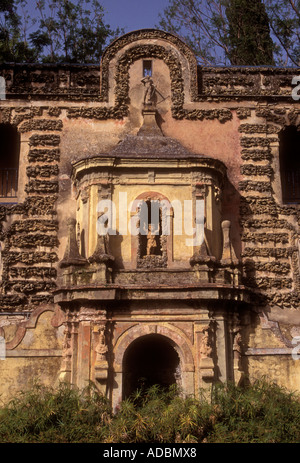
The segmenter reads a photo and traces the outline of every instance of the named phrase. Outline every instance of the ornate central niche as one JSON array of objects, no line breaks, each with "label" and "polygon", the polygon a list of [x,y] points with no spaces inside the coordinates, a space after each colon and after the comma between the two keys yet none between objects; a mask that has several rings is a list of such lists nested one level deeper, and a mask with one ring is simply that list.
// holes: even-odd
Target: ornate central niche
[{"label": "ornate central niche", "polygon": [[[185,151],[175,156],[159,153],[159,143],[163,138],[165,144],[178,147],[175,140],[169,140],[162,136],[128,136],[113,152],[88,159],[79,161],[74,164],[73,178],[77,191],[77,241],[81,256],[91,262],[91,258],[99,246],[103,249],[102,255],[111,256],[114,261],[115,272],[119,269],[170,269],[178,267],[190,269],[190,259],[195,255],[200,255],[205,247],[206,255],[219,260],[222,256],[221,196],[226,170],[221,162],[201,156],[193,155]],[[197,227],[201,226],[204,222],[204,239],[200,246],[194,239]],[[99,236],[99,222],[105,217],[107,236]],[[197,218],[196,207],[199,202],[203,203],[203,217]],[[143,147],[144,151],[142,155],[138,155],[135,150]],[[148,138],[152,140],[151,146],[147,140],[148,154],[144,141]],[[186,219],[191,232],[187,231],[185,223]],[[186,205],[190,206],[190,211],[186,212]],[[151,151],[157,147],[155,156]]]},{"label": "ornate central niche", "polygon": [[173,238],[173,209],[169,200],[164,196],[158,192],[145,192],[138,196],[134,202],[134,209],[131,213],[136,215],[136,223],[139,229],[139,234],[132,234],[131,245],[132,264],[136,264],[137,268],[166,268],[172,260]]}]

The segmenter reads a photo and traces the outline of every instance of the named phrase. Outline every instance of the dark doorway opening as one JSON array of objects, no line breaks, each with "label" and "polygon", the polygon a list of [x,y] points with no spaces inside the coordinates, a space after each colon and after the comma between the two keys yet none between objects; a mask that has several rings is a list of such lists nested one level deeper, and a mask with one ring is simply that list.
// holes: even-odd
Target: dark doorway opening
[{"label": "dark doorway opening", "polygon": [[0,198],[17,198],[18,176],[20,145],[20,137],[16,127],[6,123],[0,123],[0,138],[1,142],[0,147]]},{"label": "dark doorway opening", "polygon": [[280,143],[279,148],[280,170],[281,175],[282,193],[282,198],[284,203],[300,203],[300,132],[296,126],[289,126],[279,133],[279,139]]},{"label": "dark doorway opening", "polygon": [[173,384],[178,383],[180,376],[180,362],[178,354],[168,339],[161,335],[151,334],[139,338],[132,342],[124,354],[123,367],[123,398],[127,398],[138,389],[145,388],[158,384],[163,388],[167,388]]}]

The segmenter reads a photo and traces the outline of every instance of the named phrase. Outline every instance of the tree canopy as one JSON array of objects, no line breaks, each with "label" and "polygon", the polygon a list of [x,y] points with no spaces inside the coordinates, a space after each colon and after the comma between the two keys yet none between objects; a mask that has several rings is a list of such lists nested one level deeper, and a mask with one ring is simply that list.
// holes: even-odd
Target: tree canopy
[{"label": "tree canopy", "polygon": [[6,62],[15,61],[34,61],[36,58],[35,50],[31,49],[30,48],[26,40],[22,40],[21,33],[21,19],[17,13],[17,10],[15,2],[10,0],[0,0],[0,62],[8,61]]},{"label": "tree canopy", "polygon": [[[113,31],[104,21],[104,9],[99,0],[37,0],[29,2],[25,0],[0,0],[0,61],[23,62],[59,62],[92,63],[99,62],[100,57],[107,42],[119,35],[123,31],[117,30]],[[31,15],[33,5],[35,14]]]},{"label": "tree canopy", "polygon": [[169,5],[160,15],[159,27],[165,30],[176,34],[183,38],[194,50],[200,64],[207,65],[226,65],[230,64],[241,65],[259,65],[300,66],[300,51],[299,47],[300,31],[300,0],[169,0]]},{"label": "tree canopy", "polygon": [[[159,28],[179,35],[194,51],[200,65],[257,65],[300,66],[300,0],[169,0],[169,4],[160,15]],[[0,62],[59,62],[94,63],[99,62],[105,45],[125,31],[119,29],[113,30],[105,21],[105,12],[100,0],[0,0]]]},{"label": "tree canopy", "polygon": [[269,19],[272,36],[274,37],[275,47],[275,58],[277,63],[281,65],[300,66],[300,49],[299,45],[300,41],[300,0],[264,0]]},{"label": "tree canopy", "polygon": [[235,65],[274,65],[273,54],[273,42],[271,38],[268,17],[263,3],[259,0],[231,0],[226,8],[226,16],[228,20],[228,53],[231,64]]}]

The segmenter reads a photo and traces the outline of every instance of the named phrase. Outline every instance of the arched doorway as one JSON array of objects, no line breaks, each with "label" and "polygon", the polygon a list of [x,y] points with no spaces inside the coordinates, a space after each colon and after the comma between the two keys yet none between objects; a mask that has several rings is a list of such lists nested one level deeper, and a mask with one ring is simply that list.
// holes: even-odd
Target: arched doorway
[{"label": "arched doorway", "polygon": [[157,384],[165,388],[180,382],[180,361],[179,356],[169,339],[164,336],[157,334],[150,334],[138,338],[129,345],[124,355],[123,362],[123,398],[130,396],[135,390],[144,387],[148,387]]}]

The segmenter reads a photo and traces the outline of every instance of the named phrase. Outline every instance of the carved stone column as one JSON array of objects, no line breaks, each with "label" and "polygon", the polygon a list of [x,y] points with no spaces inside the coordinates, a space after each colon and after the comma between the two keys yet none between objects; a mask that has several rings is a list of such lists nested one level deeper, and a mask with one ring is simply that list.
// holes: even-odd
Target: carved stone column
[{"label": "carved stone column", "polygon": [[213,278],[214,266],[216,259],[208,254],[208,250],[205,242],[203,242],[198,251],[194,254],[190,260],[191,265],[195,271],[198,280],[205,282],[213,282]]},{"label": "carved stone column", "polygon": [[223,246],[222,257],[220,262],[221,266],[220,270],[218,273],[218,278],[227,284],[234,286],[238,286],[240,283],[241,272],[238,260],[231,242],[230,235],[231,222],[227,220],[222,222],[223,242]]},{"label": "carved stone column", "polygon": [[[92,278],[95,283],[110,283],[112,280],[112,268],[114,260],[109,248],[109,230],[106,229],[108,219],[104,211],[98,213],[97,222],[103,225],[103,229],[99,230],[97,224],[94,225],[97,232],[96,239],[96,245],[93,253],[88,260],[91,265],[90,267],[93,274]],[[98,201],[112,201],[112,194],[110,180],[102,179],[102,183],[98,185]]]},{"label": "carved stone column", "polygon": [[230,378],[230,363],[229,350],[228,346],[229,340],[228,341],[229,332],[228,327],[227,312],[220,312],[215,316],[216,324],[216,350],[218,369],[218,379],[222,382],[227,382]]},{"label": "carved stone column", "polygon": [[71,373],[71,384],[77,384],[77,370],[78,350],[78,321],[77,321],[75,316],[73,316],[74,320],[72,321],[71,328],[71,340],[72,352]]},{"label": "carved stone column", "polygon": [[92,267],[90,267],[94,270],[93,275],[93,280],[98,283],[110,283],[112,280],[112,266],[114,261],[114,257],[110,253],[108,247],[107,235],[99,235],[98,233],[97,239],[97,243],[96,248],[92,256],[88,260]]},{"label": "carved stone column", "polygon": [[[214,268],[214,264],[216,260],[211,254],[206,236],[205,229],[205,225],[206,217],[195,217],[195,223],[196,227],[200,227],[202,220],[204,223],[204,228],[203,232],[204,234],[204,239],[202,243],[196,248],[194,253],[190,261],[191,265],[195,271],[197,277],[200,281],[207,282],[211,282]],[[199,184],[197,183],[195,187],[195,197],[196,201],[201,200],[206,201],[206,199],[210,186],[206,184]]]},{"label": "carved stone column", "polygon": [[224,263],[228,263],[229,264],[234,263],[238,263],[234,250],[231,243],[230,236],[230,232],[231,222],[228,220],[226,220],[221,223],[223,234],[223,248],[222,257],[221,261]]},{"label": "carved stone column", "polygon": [[77,266],[84,266],[87,262],[87,260],[81,256],[79,252],[77,239],[76,232],[76,219],[72,218],[67,219],[68,235],[67,243],[63,259],[60,261],[59,266],[63,269],[62,278],[62,283],[66,286],[74,283],[74,276]]},{"label": "carved stone column", "polygon": [[77,357],[77,370],[76,374],[78,387],[82,388],[88,385],[89,381],[96,381],[101,391],[105,394],[106,390],[108,373],[108,364],[106,356],[108,348],[105,337],[106,315],[106,310],[99,308],[95,308],[91,306],[82,306],[77,315],[78,328]]},{"label": "carved stone column", "polygon": [[213,332],[210,320],[206,319],[195,325],[196,347],[197,345],[199,367],[198,374],[199,382],[198,387],[205,389],[211,384],[214,378],[215,374],[214,370],[213,351]]},{"label": "carved stone column", "polygon": [[66,313],[66,320],[64,323],[64,335],[63,352],[63,356],[59,378],[60,381],[67,382],[74,384],[76,383],[75,374],[76,374],[77,354],[77,331],[75,327],[74,316],[69,313]]},{"label": "carved stone column", "polygon": [[63,382],[70,382],[71,380],[72,364],[72,345],[71,347],[72,339],[70,323],[66,322],[63,324],[65,325],[64,334],[63,353],[63,357],[61,366],[61,370],[59,376],[59,380]]},{"label": "carved stone column", "polygon": [[236,313],[233,316],[231,332],[232,338],[233,362],[233,378],[236,385],[240,384],[243,378],[244,374],[241,363],[242,351],[242,343],[241,326]]},{"label": "carved stone column", "polygon": [[99,324],[95,324],[93,330],[93,336],[95,348],[94,377],[95,381],[97,381],[100,390],[105,394],[106,390],[108,375],[108,365],[107,356],[108,348],[106,340],[106,322],[102,322]]},{"label": "carved stone column", "polygon": [[63,259],[60,263],[60,266],[63,267],[73,265],[82,265],[86,263],[86,259],[81,256],[79,252],[76,234],[76,218],[69,218],[67,221],[68,233],[68,237],[67,244],[64,255]]}]

